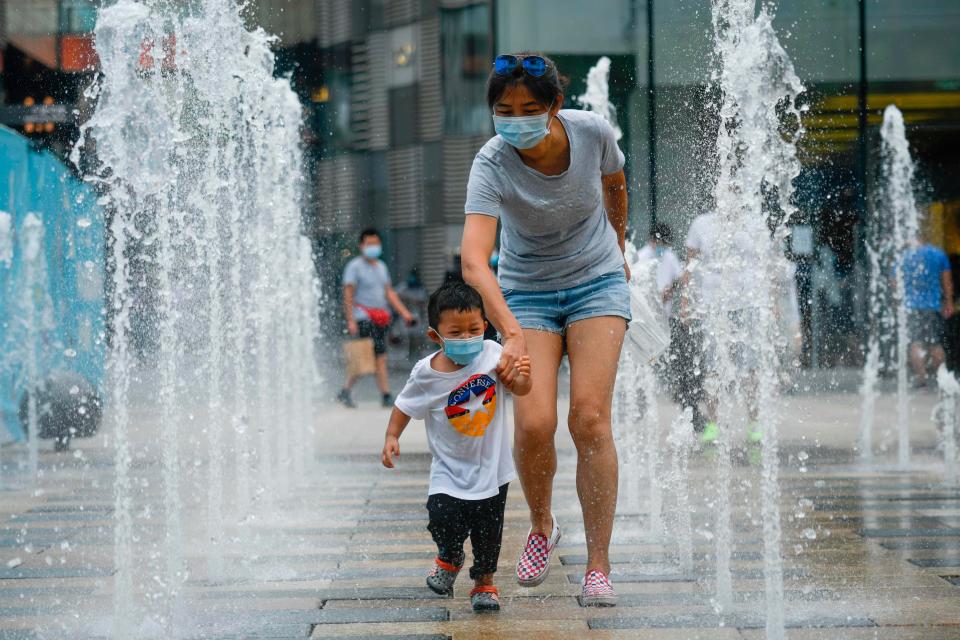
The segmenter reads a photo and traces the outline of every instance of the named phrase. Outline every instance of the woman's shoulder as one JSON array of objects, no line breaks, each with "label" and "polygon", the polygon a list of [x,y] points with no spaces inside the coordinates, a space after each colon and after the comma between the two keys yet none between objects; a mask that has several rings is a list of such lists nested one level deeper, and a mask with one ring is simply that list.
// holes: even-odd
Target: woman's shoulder
[{"label": "woman's shoulder", "polygon": [[600,125],[605,121],[599,114],[589,111],[577,109],[562,109],[559,114],[565,122],[575,127],[584,128],[592,130],[599,130]]},{"label": "woman's shoulder", "polygon": [[486,142],[476,154],[474,162],[492,164],[498,166],[503,164],[508,145],[499,135],[495,135]]}]

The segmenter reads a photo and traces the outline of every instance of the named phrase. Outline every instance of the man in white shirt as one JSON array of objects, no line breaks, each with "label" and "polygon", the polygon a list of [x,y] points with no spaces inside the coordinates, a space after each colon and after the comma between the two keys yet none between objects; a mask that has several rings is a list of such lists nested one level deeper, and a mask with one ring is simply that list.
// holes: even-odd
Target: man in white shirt
[{"label": "man in white shirt", "polygon": [[664,313],[668,317],[672,316],[674,292],[680,283],[683,272],[683,268],[680,261],[671,247],[672,239],[672,232],[670,227],[663,223],[656,223],[647,243],[638,252],[638,260],[645,261],[655,261],[657,266],[655,275],[656,283]]},{"label": "man in white shirt", "polygon": [[[764,284],[751,267],[761,262],[760,250],[752,240],[748,230],[740,228],[733,230],[723,229],[717,212],[709,212],[697,216],[690,225],[687,236],[687,270],[692,276],[692,286],[682,300],[682,316],[686,322],[701,322],[707,318],[714,320],[725,313],[735,337],[730,347],[729,359],[740,378],[748,400],[750,422],[747,435],[748,442],[755,443],[761,440],[762,434],[756,422],[756,373],[759,363],[759,351],[756,345],[744,338],[750,326],[758,326],[757,312]],[[719,368],[721,354],[717,350],[717,337],[707,330],[704,334],[703,363],[707,374],[715,379],[721,375]],[[707,420],[701,436],[701,442],[710,443],[717,439],[717,399],[706,390]],[[725,258],[719,254],[724,233],[729,234],[730,252]],[[736,289],[724,292],[724,285]],[[761,219],[755,224],[765,224]]]}]

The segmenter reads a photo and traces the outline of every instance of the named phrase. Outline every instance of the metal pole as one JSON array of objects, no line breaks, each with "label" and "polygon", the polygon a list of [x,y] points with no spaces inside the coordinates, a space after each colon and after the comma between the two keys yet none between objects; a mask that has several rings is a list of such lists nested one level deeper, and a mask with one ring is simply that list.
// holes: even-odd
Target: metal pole
[{"label": "metal pole", "polygon": [[858,0],[859,28],[858,42],[859,50],[858,116],[858,161],[857,168],[858,190],[858,213],[861,224],[865,221],[867,200],[866,191],[867,145],[868,103],[868,90],[866,40],[866,0]]},{"label": "metal pole", "polygon": [[[868,94],[866,24],[866,0],[858,0],[858,48],[859,70],[858,95],[857,107],[858,113],[858,136],[856,174],[857,183],[857,225],[860,230],[859,241],[856,248],[862,261],[868,256],[866,251],[867,235],[866,229],[867,219],[867,146],[868,106]],[[871,320],[866,319],[867,324]]]},{"label": "metal pole", "polygon": [[650,227],[651,231],[657,220],[657,176],[656,167],[657,155],[656,130],[655,62],[654,35],[654,0],[647,0],[646,10],[647,32],[647,50],[648,54],[647,67],[647,79],[648,111],[647,115],[649,155],[649,197]]}]

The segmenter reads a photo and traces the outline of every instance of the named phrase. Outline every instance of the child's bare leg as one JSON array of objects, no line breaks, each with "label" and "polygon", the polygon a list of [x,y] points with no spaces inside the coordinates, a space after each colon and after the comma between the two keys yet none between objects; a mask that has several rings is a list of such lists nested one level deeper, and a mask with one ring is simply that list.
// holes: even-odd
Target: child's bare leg
[{"label": "child's bare leg", "polygon": [[475,577],[475,587],[488,586],[493,586],[494,573],[488,573],[486,574],[482,574]]}]

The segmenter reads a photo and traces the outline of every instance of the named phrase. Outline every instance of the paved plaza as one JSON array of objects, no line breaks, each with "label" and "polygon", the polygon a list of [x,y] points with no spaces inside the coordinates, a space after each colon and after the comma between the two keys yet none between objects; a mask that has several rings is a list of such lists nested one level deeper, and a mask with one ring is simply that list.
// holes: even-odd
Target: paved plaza
[{"label": "paved plaza", "polygon": [[[501,613],[479,616],[470,611],[467,575],[461,576],[453,598],[436,597],[422,583],[435,551],[427,531],[424,507],[429,459],[421,427],[414,422],[402,439],[399,468],[383,470],[378,461],[387,412],[365,402],[359,410],[328,409],[316,419],[318,459],[286,496],[276,498],[274,516],[231,525],[231,535],[254,540],[254,550],[235,551],[227,540],[224,578],[209,580],[202,552],[184,549],[190,573],[177,614],[183,637],[240,638],[549,639],[580,638],[763,639],[764,618],[759,469],[750,453],[736,456],[734,468],[734,607],[720,614],[715,606],[712,525],[714,451],[700,449],[690,457],[694,555],[693,573],[680,572],[671,530],[671,497],[664,497],[666,534],[650,536],[645,514],[618,515],[613,551],[620,606],[613,609],[582,609],[576,601],[585,560],[584,536],[575,489],[573,448],[568,436],[561,436],[560,470],[556,485],[556,514],[564,530],[557,562],[541,587],[522,590],[512,578],[513,564],[529,526],[519,482],[511,486],[497,583],[504,599]],[[914,455],[910,469],[894,467],[895,446],[869,466],[858,462],[853,449],[858,421],[858,397],[841,393],[804,394],[785,397],[781,479],[785,597],[790,639],[960,639],[960,489],[945,486],[930,414],[936,397],[928,392],[916,396],[912,405]],[[0,639],[107,636],[112,602],[113,541],[112,454],[103,433],[63,455],[42,449],[40,482],[30,485],[15,468],[23,453],[9,447],[3,450],[4,480],[0,510]],[[879,446],[896,441],[887,422],[895,412],[889,396],[881,401],[876,439]],[[144,459],[141,474],[159,492],[159,472]],[[135,513],[143,536],[160,535],[149,526],[151,514]],[[662,400],[659,413],[665,425],[675,410]],[[203,525],[185,517],[185,528]]]}]

